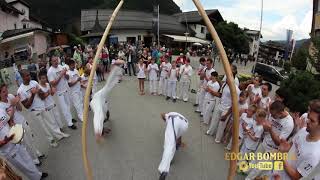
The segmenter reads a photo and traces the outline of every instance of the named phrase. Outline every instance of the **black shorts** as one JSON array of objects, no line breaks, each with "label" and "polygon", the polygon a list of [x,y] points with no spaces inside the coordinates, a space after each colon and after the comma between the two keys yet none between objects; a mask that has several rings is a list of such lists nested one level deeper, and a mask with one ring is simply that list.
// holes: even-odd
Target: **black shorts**
[{"label": "black shorts", "polygon": [[140,80],[144,80],[146,78],[137,78]]}]

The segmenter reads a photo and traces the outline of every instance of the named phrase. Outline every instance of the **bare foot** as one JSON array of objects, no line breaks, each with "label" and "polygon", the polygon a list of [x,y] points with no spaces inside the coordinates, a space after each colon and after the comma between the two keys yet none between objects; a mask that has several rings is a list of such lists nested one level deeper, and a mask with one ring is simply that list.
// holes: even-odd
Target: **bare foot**
[{"label": "bare foot", "polygon": [[145,95],[145,91],[144,93],[143,91],[141,95]]}]

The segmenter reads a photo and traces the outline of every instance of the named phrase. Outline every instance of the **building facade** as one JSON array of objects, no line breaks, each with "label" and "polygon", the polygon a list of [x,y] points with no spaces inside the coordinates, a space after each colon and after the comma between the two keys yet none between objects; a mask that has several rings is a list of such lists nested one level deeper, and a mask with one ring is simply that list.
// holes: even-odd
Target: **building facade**
[{"label": "building facade", "polygon": [[[253,30],[245,29],[245,32],[249,38],[249,55],[255,58],[258,52],[259,48],[259,40],[260,42],[259,35],[259,31]],[[260,37],[261,39],[262,37],[262,35],[260,35]]]}]

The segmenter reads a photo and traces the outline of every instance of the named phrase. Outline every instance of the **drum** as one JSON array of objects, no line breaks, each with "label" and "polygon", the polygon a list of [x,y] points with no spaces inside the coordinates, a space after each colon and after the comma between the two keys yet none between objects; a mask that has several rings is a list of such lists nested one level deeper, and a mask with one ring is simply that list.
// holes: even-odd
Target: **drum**
[{"label": "drum", "polygon": [[13,133],[14,135],[14,136],[12,140],[11,139],[11,143],[17,144],[21,142],[23,138],[24,134],[24,130],[21,124],[17,124],[15,125],[10,129],[8,137],[10,137]]}]

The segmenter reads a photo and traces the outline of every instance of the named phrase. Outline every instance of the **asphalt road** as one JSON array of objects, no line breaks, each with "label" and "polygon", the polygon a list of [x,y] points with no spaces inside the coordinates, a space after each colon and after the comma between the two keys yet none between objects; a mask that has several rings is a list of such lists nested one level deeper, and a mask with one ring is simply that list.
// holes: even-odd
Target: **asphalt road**
[{"label": "asphalt road", "polygon": [[[187,146],[177,152],[169,173],[168,180],[216,180],[226,179],[228,171],[229,162],[224,160],[224,146],[220,144],[215,144],[213,138],[204,134],[207,128],[200,124],[200,118],[198,114],[194,112],[193,103],[195,99],[195,94],[191,94],[190,102],[186,103],[181,101],[174,103],[171,101],[166,101],[164,97],[156,96],[152,96],[147,93],[145,96],[138,95],[138,83],[136,77],[131,77],[125,76],[123,81],[113,89],[111,97],[111,121],[112,133],[106,137],[104,142],[97,144],[94,138],[92,123],[92,113],[89,114],[88,141],[88,149],[89,159],[93,169],[94,179],[101,180],[157,180],[159,175],[157,169],[161,159],[163,147],[165,123],[160,119],[160,113],[163,112],[175,111],[181,113],[189,119],[189,129],[183,138]],[[57,148],[50,148],[39,125],[31,120],[30,123],[37,135],[35,139],[41,151],[47,155],[40,169],[49,173],[48,180],[80,180],[85,179],[85,176],[82,159],[81,138],[81,130],[82,124],[77,122],[78,130],[74,130],[65,129],[66,132],[71,134],[71,137],[61,140]],[[247,67],[239,66],[239,72],[250,72],[253,64],[249,64]],[[215,69],[221,74],[223,74],[222,64],[216,63]],[[193,59],[192,66],[197,66],[196,61],[198,59]],[[148,81],[144,87],[148,90]],[[193,83],[191,88],[195,88],[195,83]],[[11,90],[17,89],[12,86]],[[236,179],[243,179],[243,177],[239,177]],[[99,84],[100,88],[104,84]]]}]

